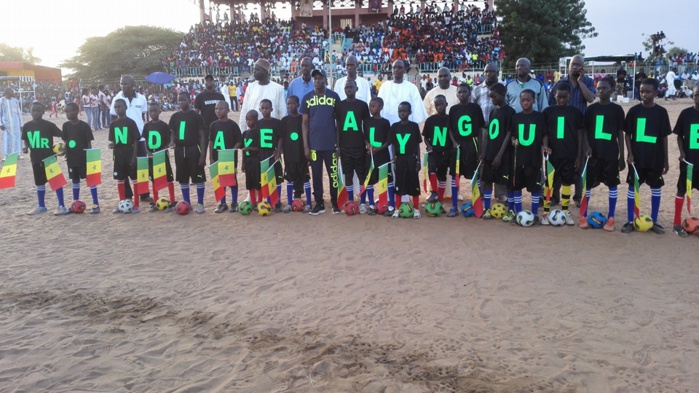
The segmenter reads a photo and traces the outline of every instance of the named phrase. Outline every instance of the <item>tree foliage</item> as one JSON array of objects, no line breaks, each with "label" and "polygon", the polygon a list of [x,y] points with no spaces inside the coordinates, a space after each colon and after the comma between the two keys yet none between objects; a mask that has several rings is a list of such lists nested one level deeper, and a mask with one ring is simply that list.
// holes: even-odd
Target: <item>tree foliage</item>
[{"label": "tree foliage", "polygon": [[162,70],[161,58],[169,57],[178,46],[184,34],[170,29],[150,26],[125,26],[103,37],[90,37],[78,50],[77,55],[64,61],[59,66],[75,70],[74,76],[93,81],[103,81],[119,79],[122,74],[143,75]]},{"label": "tree foliage", "polygon": [[585,47],[581,44],[583,38],[598,36],[595,29],[586,17],[585,1],[581,0],[495,0],[495,6],[496,14],[500,20],[499,32],[506,54],[504,67],[513,68],[517,58],[526,57],[533,63],[544,63],[557,62],[560,57],[569,56],[580,53]]},{"label": "tree foliage", "polygon": [[41,63],[41,59],[33,55],[33,48],[26,49],[18,47],[12,47],[4,43],[0,43],[0,61],[21,61],[33,64]]}]

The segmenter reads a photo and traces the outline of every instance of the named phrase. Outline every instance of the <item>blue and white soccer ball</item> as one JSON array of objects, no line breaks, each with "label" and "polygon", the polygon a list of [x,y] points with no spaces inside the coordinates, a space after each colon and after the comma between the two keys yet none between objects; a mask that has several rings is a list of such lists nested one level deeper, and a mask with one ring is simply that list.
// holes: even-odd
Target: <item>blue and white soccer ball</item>
[{"label": "blue and white soccer ball", "polygon": [[533,225],[535,220],[535,216],[532,212],[527,210],[524,210],[517,213],[516,218],[516,222],[521,226],[525,227],[529,227]]},{"label": "blue and white soccer ball", "polygon": [[589,214],[587,218],[587,222],[590,227],[590,228],[599,229],[603,227],[606,222],[606,218],[605,215],[598,211],[594,211]]},{"label": "blue and white soccer ball", "polygon": [[566,221],[566,216],[564,212],[562,210],[558,209],[554,209],[549,212],[548,217],[547,217],[550,225],[553,226],[561,226],[565,225]]},{"label": "blue and white soccer ball", "polygon": [[475,213],[472,202],[469,201],[462,204],[461,209],[461,214],[465,217],[471,217],[475,216]]}]

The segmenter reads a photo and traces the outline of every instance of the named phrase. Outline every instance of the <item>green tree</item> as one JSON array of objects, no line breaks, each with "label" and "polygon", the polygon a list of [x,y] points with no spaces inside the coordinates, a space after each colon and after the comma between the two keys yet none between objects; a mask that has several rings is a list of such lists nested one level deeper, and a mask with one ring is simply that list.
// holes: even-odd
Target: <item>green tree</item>
[{"label": "green tree", "polygon": [[125,26],[103,37],[89,37],[84,44],[79,47],[77,55],[60,63],[61,67],[73,69],[75,72],[72,76],[94,81],[118,80],[122,74],[143,75],[162,70],[161,58],[165,58],[171,55],[178,46],[184,34],[170,29],[150,26]]},{"label": "green tree", "polygon": [[647,62],[654,62],[659,59],[664,59],[666,55],[671,55],[665,50],[665,46],[674,45],[674,42],[670,41],[666,41],[667,37],[665,35],[663,31],[652,34],[642,34],[642,36],[647,37],[642,43],[644,50],[648,52],[648,57],[644,60]]},{"label": "green tree", "polygon": [[545,63],[558,62],[560,57],[569,56],[580,53],[585,48],[582,44],[582,38],[597,37],[595,29],[586,17],[585,1],[581,0],[495,0],[495,10],[500,22],[499,32],[506,55],[504,68],[513,68],[517,58],[526,57],[533,63]]},{"label": "green tree", "polygon": [[4,43],[0,43],[0,61],[21,61],[33,64],[41,63],[41,59],[33,55],[33,48],[24,49],[19,47],[12,47]]}]

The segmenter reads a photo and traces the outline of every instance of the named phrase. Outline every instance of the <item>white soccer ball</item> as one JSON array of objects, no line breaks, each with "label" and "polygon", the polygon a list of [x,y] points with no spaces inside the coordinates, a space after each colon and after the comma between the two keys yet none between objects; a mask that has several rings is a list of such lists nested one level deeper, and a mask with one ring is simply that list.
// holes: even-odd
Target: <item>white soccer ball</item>
[{"label": "white soccer ball", "polygon": [[129,213],[132,211],[133,207],[133,203],[131,200],[125,199],[127,200],[121,200],[118,205],[119,210],[123,213]]},{"label": "white soccer ball", "polygon": [[548,220],[551,226],[561,226],[565,225],[566,221],[566,217],[565,213],[561,210],[557,209],[554,209],[549,212],[548,216]]},{"label": "white soccer ball", "polygon": [[527,227],[532,226],[534,223],[535,218],[534,214],[530,211],[526,210],[524,210],[516,214],[516,221],[520,226]]}]

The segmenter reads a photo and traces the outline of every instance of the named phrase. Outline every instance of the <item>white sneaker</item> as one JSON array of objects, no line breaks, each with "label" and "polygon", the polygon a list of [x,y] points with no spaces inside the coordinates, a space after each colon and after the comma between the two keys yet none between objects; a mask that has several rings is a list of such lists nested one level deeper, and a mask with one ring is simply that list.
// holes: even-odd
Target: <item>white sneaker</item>
[{"label": "white sneaker", "polygon": [[366,204],[360,204],[359,209],[359,213],[362,214],[366,214],[368,210]]},{"label": "white sneaker", "polygon": [[399,218],[400,217],[399,210],[397,209],[395,209],[392,215],[392,218],[395,219]]},{"label": "white sneaker", "polygon": [[420,210],[418,209],[414,209],[414,219],[419,219],[421,216]]},{"label": "white sneaker", "polygon": [[37,207],[30,211],[25,214],[32,216],[47,212],[47,208],[45,207],[41,207],[37,206]]},{"label": "white sneaker", "polygon": [[550,223],[548,219],[548,214],[546,213],[544,214],[543,214],[541,219],[540,221],[541,225],[550,225]]},{"label": "white sneaker", "polygon": [[565,219],[566,225],[575,225],[575,221],[573,220],[572,215],[570,211],[567,211],[565,214]]},{"label": "white sneaker", "polygon": [[69,214],[71,212],[68,210],[63,206],[58,206],[55,212],[54,213],[55,216],[64,215]]}]

